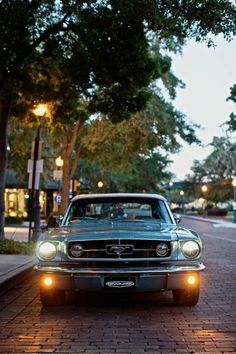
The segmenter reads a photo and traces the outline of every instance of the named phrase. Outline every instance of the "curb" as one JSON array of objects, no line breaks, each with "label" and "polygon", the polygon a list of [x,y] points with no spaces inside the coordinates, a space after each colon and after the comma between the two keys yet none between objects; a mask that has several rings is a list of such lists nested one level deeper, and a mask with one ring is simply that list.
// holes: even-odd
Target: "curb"
[{"label": "curb", "polygon": [[197,216],[181,214],[181,215],[183,218],[197,220],[209,223],[218,224],[220,226],[228,228],[236,228],[236,224],[231,221],[227,221],[223,219],[217,220],[201,217],[197,217]]},{"label": "curb", "polygon": [[181,214],[182,217],[185,218],[196,220],[202,221],[210,223],[220,223],[223,221],[210,219],[202,217],[201,217],[190,215]]},{"label": "curb", "polygon": [[28,278],[33,272],[33,268],[37,263],[37,259],[33,259],[28,262],[6,273],[0,280],[0,296],[1,296],[15,286],[19,284]]}]

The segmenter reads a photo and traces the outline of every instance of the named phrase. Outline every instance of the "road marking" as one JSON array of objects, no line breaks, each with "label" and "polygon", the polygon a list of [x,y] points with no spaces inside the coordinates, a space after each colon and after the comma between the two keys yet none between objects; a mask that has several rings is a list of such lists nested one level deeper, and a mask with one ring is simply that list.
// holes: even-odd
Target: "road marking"
[{"label": "road marking", "polygon": [[222,241],[227,241],[231,242],[236,243],[236,240],[234,240],[226,238],[213,235],[204,233],[201,235],[205,236],[210,237],[217,239],[224,240]]}]

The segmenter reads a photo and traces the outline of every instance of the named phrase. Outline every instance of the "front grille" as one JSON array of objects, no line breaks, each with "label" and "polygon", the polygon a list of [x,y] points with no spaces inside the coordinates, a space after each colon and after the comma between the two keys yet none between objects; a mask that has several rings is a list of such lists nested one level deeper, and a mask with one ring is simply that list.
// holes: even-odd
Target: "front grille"
[{"label": "front grille", "polygon": [[137,268],[144,268],[161,267],[165,267],[165,265],[161,266],[160,261],[153,260],[147,261],[124,261],[120,260],[115,262],[110,260],[106,261],[101,261],[97,260],[99,261],[94,261],[66,262],[59,262],[58,266],[68,269],[100,269],[114,269],[112,270],[121,269],[128,269],[126,270]]},{"label": "front grille", "polygon": [[[170,257],[171,253],[171,241],[143,240],[130,240],[107,240],[91,241],[69,242],[67,251],[70,258],[79,259],[81,258],[86,259],[91,259],[122,260],[135,258],[144,259],[161,258],[165,258]],[[167,254],[163,257],[159,257],[156,252],[156,248],[160,243],[164,243],[168,246],[168,250]],[[83,253],[78,257],[73,256],[71,252],[71,247],[74,245],[79,245],[83,247]]]}]

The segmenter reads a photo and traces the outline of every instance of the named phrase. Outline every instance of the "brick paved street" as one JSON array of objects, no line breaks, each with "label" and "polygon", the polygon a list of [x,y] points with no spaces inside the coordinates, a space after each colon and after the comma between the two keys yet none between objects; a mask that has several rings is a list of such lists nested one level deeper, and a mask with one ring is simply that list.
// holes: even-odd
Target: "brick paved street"
[{"label": "brick paved street", "polygon": [[200,300],[197,306],[192,308],[184,307],[175,307],[172,302],[171,293],[143,295],[105,297],[101,295],[94,295],[70,298],[71,303],[66,306],[42,309],[38,294],[37,275],[33,276],[26,282],[10,291],[0,298],[0,353],[92,353],[120,353],[125,354],[132,353],[136,354],[143,353],[236,353],[236,229],[213,228],[212,224],[188,219],[183,221],[181,225],[191,226],[192,229],[200,230],[205,245],[204,260],[207,268],[202,277],[202,291]]}]

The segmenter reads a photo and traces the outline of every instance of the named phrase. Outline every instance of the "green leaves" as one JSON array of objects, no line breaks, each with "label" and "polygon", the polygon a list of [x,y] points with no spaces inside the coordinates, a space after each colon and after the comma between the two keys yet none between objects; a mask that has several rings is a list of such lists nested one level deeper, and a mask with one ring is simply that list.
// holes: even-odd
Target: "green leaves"
[{"label": "green leaves", "polygon": [[[85,156],[89,156],[89,150],[100,155],[100,167],[116,166],[123,177],[120,166],[130,166],[129,170],[142,172],[143,167],[162,160],[161,168],[162,172],[168,161],[161,153],[155,160],[156,149],[160,148],[167,152],[179,151],[181,139],[191,143],[198,142],[194,132],[195,126],[187,122],[185,117],[163,98],[158,87],[159,80],[163,83],[171,98],[175,98],[175,88],[183,84],[170,72],[171,60],[166,51],[179,52],[185,40],[192,37],[198,40],[207,40],[208,35],[221,33],[228,38],[236,33],[235,6],[230,0],[192,1],[182,0],[174,1],[138,0],[134,1],[120,0],[63,1],[59,0],[10,1],[2,0],[0,4],[0,108],[7,102],[8,107],[4,107],[4,113],[0,109],[0,131],[5,132],[11,106],[11,115],[20,121],[24,119],[32,126],[34,120],[30,112],[34,104],[41,101],[49,103],[51,107],[50,126],[54,135],[58,134],[57,141],[63,144],[62,131],[67,132],[67,147],[71,146],[68,153],[73,150],[72,145],[77,148],[76,157],[80,152],[80,143],[87,140]],[[106,128],[110,134],[105,137],[98,125],[105,122],[99,122],[94,125],[88,124],[84,133],[70,145],[69,136],[78,121],[81,127],[88,122],[91,114],[106,115]],[[2,136],[1,152],[3,157],[0,176],[1,196],[4,189],[6,136]],[[232,114],[230,123],[234,130],[235,118]],[[0,217],[0,238],[2,231],[2,213]],[[112,124],[120,122],[116,130]],[[131,117],[130,123],[121,122]],[[117,152],[112,162],[111,154]],[[140,171],[137,166],[142,166]]]},{"label": "green leaves", "polygon": [[[226,122],[226,125],[228,125],[228,129],[231,133],[232,132],[236,131],[236,113],[232,112],[230,115],[230,117],[229,121]],[[230,96],[226,99],[231,101],[235,103],[236,103],[236,84],[230,88]]]},{"label": "green leaves", "polygon": [[232,184],[232,177],[236,168],[236,148],[235,144],[231,142],[228,138],[222,137],[214,137],[212,143],[211,143],[213,150],[211,154],[207,156],[207,158],[202,161],[194,161],[194,164],[192,168],[193,173],[193,177],[189,178],[196,183],[207,182],[209,186],[208,199],[214,203],[221,202],[229,200],[233,195]]}]

